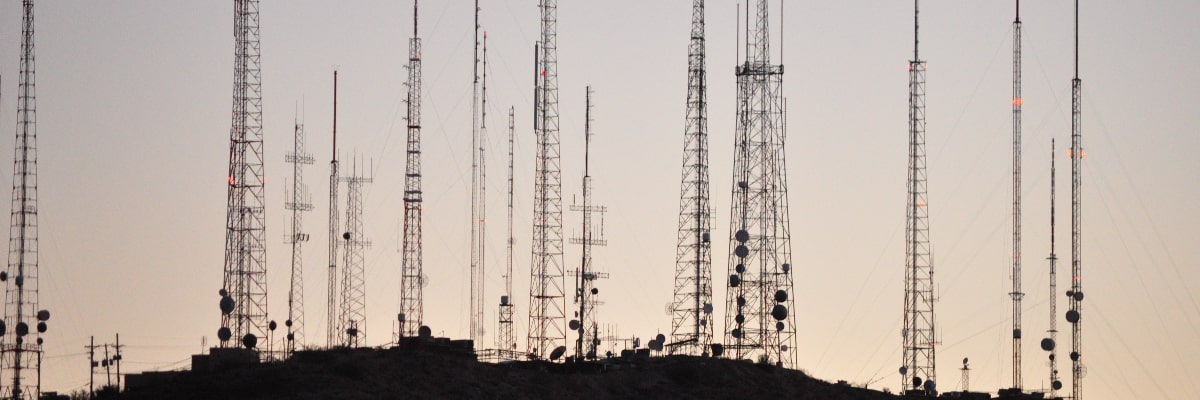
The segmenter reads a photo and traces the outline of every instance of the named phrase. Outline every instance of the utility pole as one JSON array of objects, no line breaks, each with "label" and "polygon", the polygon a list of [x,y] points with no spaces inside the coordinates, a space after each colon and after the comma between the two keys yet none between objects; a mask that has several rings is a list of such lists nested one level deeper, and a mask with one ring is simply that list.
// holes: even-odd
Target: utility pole
[{"label": "utility pole", "polygon": [[89,396],[89,400],[95,396],[94,383],[94,369],[99,365],[95,359],[95,350],[97,347],[94,342],[94,336],[90,336],[90,341],[88,346],[85,346],[89,352]]}]

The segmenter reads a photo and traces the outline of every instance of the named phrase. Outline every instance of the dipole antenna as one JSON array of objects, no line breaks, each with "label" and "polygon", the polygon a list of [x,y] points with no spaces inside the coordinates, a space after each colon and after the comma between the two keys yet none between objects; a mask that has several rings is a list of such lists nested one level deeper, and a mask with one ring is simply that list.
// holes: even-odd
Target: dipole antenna
[{"label": "dipole antenna", "polygon": [[259,30],[259,2],[255,0],[236,0],[235,5],[235,64],[232,122],[228,169],[226,237],[223,285],[220,291],[221,327],[217,332],[221,347],[238,347],[230,339],[240,340],[240,345],[253,350],[260,339],[267,339],[267,287],[265,253],[265,181],[263,157],[263,132]]},{"label": "dipole antenna", "polygon": [[340,179],[347,187],[347,204],[345,230],[342,234],[343,246],[343,259],[341,279],[341,315],[340,322],[344,328],[343,345],[352,348],[359,347],[365,339],[366,328],[365,319],[366,314],[365,273],[365,249],[371,246],[364,233],[362,186],[373,181],[373,171],[363,174],[364,165],[360,165],[356,156],[349,175]]},{"label": "dipole antenna", "polygon": [[499,331],[497,337],[497,346],[502,357],[508,359],[515,359],[516,343],[513,326],[513,320],[514,306],[512,302],[512,285],[514,252],[513,221],[514,177],[515,109],[510,107],[508,118],[508,172],[507,213],[508,223],[507,252],[507,266],[503,277],[505,286],[504,291],[500,298],[498,321]]},{"label": "dipole antenna", "polygon": [[[592,264],[592,246],[604,246],[608,243],[604,240],[603,219],[607,209],[603,206],[593,206],[591,196],[592,180],[589,169],[591,128],[592,90],[588,85],[586,97],[585,126],[584,132],[585,146],[584,174],[582,188],[583,205],[579,206],[573,205],[571,209],[582,214],[581,236],[571,239],[571,243],[581,245],[582,253],[580,267],[572,273],[576,278],[576,289],[574,300],[578,308],[574,318],[569,323],[569,329],[576,332],[575,361],[596,359],[600,336],[597,330],[596,307],[602,303],[597,300],[599,290],[595,286],[596,279],[607,279],[609,274],[595,271]],[[599,214],[600,222],[598,227],[593,220],[593,214]]]},{"label": "dipole antenna", "polygon": [[418,4],[413,0],[414,18],[413,36],[410,40],[407,89],[407,138],[402,255],[402,265],[400,309],[398,315],[397,342],[400,338],[416,336],[423,323],[423,284],[425,280],[423,272],[422,233],[423,211],[421,152],[421,92],[422,88],[421,41],[418,35],[417,26]]},{"label": "dipole antenna", "polygon": [[1082,82],[1079,76],[1079,1],[1075,0],[1074,77],[1072,81],[1072,147],[1070,152],[1072,164],[1072,257],[1071,288],[1067,293],[1069,297],[1069,309],[1066,315],[1067,321],[1072,324],[1072,349],[1070,356],[1072,363],[1072,400],[1082,400],[1083,390],[1082,380],[1085,372],[1082,360],[1082,328],[1081,303],[1084,297],[1082,289],[1082,216],[1081,205],[1082,183],[1082,160],[1086,155],[1082,143],[1081,112]]},{"label": "dipole antenna", "polygon": [[309,241],[309,234],[303,232],[303,213],[314,210],[307,185],[303,181],[302,166],[314,164],[314,157],[306,151],[306,143],[304,126],[298,119],[294,124],[294,143],[292,152],[285,156],[285,161],[293,165],[292,189],[285,203],[285,209],[292,211],[291,231],[286,242],[292,246],[291,279],[288,300],[289,311],[285,325],[287,329],[285,352],[289,356],[299,347],[304,347],[304,297],[302,243]]},{"label": "dipole antenna", "polygon": [[529,325],[527,352],[531,358],[545,359],[561,348],[565,353],[566,329],[565,278],[563,262],[562,209],[560,155],[558,85],[557,78],[557,0],[540,0],[541,35],[535,103],[535,135],[538,140],[534,187],[534,219],[533,223]]},{"label": "dipole antenna", "polygon": [[784,100],[782,94],[783,66],[771,64],[769,47],[768,0],[758,0],[755,23],[746,25],[746,59],[736,68],[738,109],[735,127],[735,146],[729,244],[727,301],[723,352],[736,359],[764,360],[786,368],[796,368],[796,324],[791,316],[795,311],[792,288],[790,230],[787,196],[785,145],[786,133]]},{"label": "dipole antenna", "polygon": [[708,153],[705,6],[704,0],[693,0],[689,50],[687,106],[684,133],[684,148],[674,287],[672,309],[672,329],[671,342],[666,345],[670,354],[707,355],[712,341],[713,323],[712,319],[711,256],[711,225],[710,190]]},{"label": "dipole antenna", "polygon": [[483,154],[482,136],[483,132],[483,114],[482,108],[486,101],[481,99],[480,76],[480,46],[479,1],[475,0],[475,7],[473,81],[472,124],[472,146],[470,150],[472,159],[471,218],[470,264],[469,268],[470,282],[470,318],[469,337],[477,344],[481,343],[483,331],[483,282],[484,256],[483,251],[485,246],[483,221],[484,181],[482,168]]},{"label": "dipole antenna", "polygon": [[336,69],[333,74],[334,80],[333,104],[332,145],[332,157],[330,167],[331,172],[329,184],[330,197],[329,202],[328,247],[327,316],[327,331],[326,346],[331,348],[341,343],[341,335],[337,289],[338,279],[337,275],[338,237],[339,218],[337,205],[339,184],[337,141],[337,89],[338,73]]},{"label": "dipole antenna", "polygon": [[[0,272],[0,280],[5,282],[6,298],[3,323],[13,327],[6,332],[0,331],[0,396],[11,399],[35,399],[40,397],[43,336],[47,329],[48,311],[39,309],[39,251],[37,188],[36,102],[34,28],[34,8],[32,0],[23,0],[22,33],[17,109],[17,125],[14,148],[13,185],[8,263],[6,270]],[[36,323],[36,333],[30,330]],[[32,370],[37,373],[31,374],[25,370]]]},{"label": "dipole antenna", "polygon": [[919,40],[919,1],[914,0],[914,57],[909,66],[909,130],[906,223],[905,296],[903,323],[903,363],[899,370],[901,377],[901,388],[912,388],[903,392],[911,391],[928,395],[936,394],[936,361],[935,354],[936,336],[934,312],[933,258],[930,240],[927,183],[925,139],[925,79],[926,75],[925,62],[920,59],[918,50]]},{"label": "dipole antenna", "polygon": [[1012,267],[1011,276],[1013,287],[1009,294],[1013,302],[1012,350],[1013,362],[1013,388],[1019,391],[1023,386],[1021,373],[1022,359],[1022,301],[1024,294],[1022,290],[1021,251],[1021,227],[1022,223],[1021,208],[1022,204],[1021,167],[1021,158],[1022,108],[1023,104],[1021,79],[1022,75],[1022,23],[1020,19],[1019,7],[1020,1],[1016,0],[1016,16],[1013,23],[1013,91],[1012,103],[1013,133],[1013,172],[1012,183],[1013,199],[1012,210],[1013,214],[1012,227]]},{"label": "dipole antenna", "polygon": [[1049,302],[1050,316],[1048,333],[1049,337],[1042,340],[1041,345],[1042,349],[1049,352],[1050,379],[1051,389],[1048,397],[1056,398],[1057,393],[1062,387],[1057,368],[1057,267],[1057,257],[1055,249],[1055,217],[1056,174],[1055,161],[1055,142],[1052,137],[1051,159],[1050,222],[1050,241],[1049,268],[1050,276],[1049,280],[1050,290]]}]

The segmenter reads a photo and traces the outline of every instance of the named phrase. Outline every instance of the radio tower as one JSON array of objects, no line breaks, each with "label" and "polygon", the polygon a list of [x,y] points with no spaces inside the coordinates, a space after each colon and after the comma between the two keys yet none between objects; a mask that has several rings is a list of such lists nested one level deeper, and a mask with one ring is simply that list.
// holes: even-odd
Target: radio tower
[{"label": "radio tower", "polygon": [[356,158],[351,170],[351,175],[340,179],[346,184],[347,192],[346,229],[341,236],[344,241],[343,260],[341,281],[342,285],[341,298],[341,321],[344,332],[344,346],[349,347],[359,347],[365,337],[365,309],[366,305],[365,288],[365,259],[364,250],[372,244],[365,238],[362,215],[362,185],[372,182],[372,178],[363,174]]},{"label": "radio tower", "polygon": [[413,36],[410,41],[408,73],[407,116],[407,150],[405,183],[400,310],[398,317],[398,338],[416,336],[423,322],[422,223],[421,146],[421,98],[422,80],[421,57],[421,41],[418,35],[418,3],[414,0],[414,17]]},{"label": "radio tower", "polygon": [[689,49],[688,88],[682,182],[676,262],[674,294],[672,308],[672,329],[671,342],[667,345],[670,354],[707,355],[712,336],[711,240],[710,235],[711,226],[708,154],[706,61],[704,0],[694,0],[692,10],[692,23]]},{"label": "radio tower", "polygon": [[[35,399],[40,397],[40,374],[43,338],[49,313],[38,310],[38,244],[36,113],[34,32],[33,0],[24,0],[23,7],[21,53],[18,93],[17,128],[14,149],[14,173],[8,262],[7,270],[0,273],[0,280],[7,282],[3,322],[13,327],[0,338],[0,376],[10,381],[0,382],[0,396],[10,399]],[[35,341],[27,342],[31,327],[36,322],[37,328]],[[38,370],[38,374],[25,374],[26,369]]]},{"label": "radio tower", "polygon": [[486,104],[486,100],[481,98],[480,90],[479,23],[479,3],[475,0],[475,31],[473,71],[472,134],[472,149],[471,227],[470,256],[470,328],[469,337],[476,343],[481,343],[483,332],[483,303],[484,253],[484,192],[483,161],[484,151],[482,137],[485,124],[482,120],[487,113],[481,109]]},{"label": "radio tower", "polygon": [[337,77],[338,73],[335,69],[334,74],[333,121],[332,161],[330,165],[331,172],[329,184],[330,188],[328,236],[328,258],[327,317],[327,331],[326,346],[331,348],[341,343],[341,336],[337,289],[337,276],[338,234],[339,221],[337,204],[338,196],[338,184],[339,174],[338,170],[337,135]]},{"label": "radio tower", "polygon": [[899,371],[902,377],[902,389],[911,385],[912,391],[936,394],[935,380],[936,376],[935,350],[936,338],[934,313],[933,262],[929,233],[925,138],[925,62],[919,58],[919,0],[914,0],[914,58],[910,61],[909,86],[909,147],[907,189],[907,208],[904,323],[903,332],[903,365]]},{"label": "radio tower", "polygon": [[1021,259],[1022,255],[1021,246],[1021,226],[1022,222],[1021,211],[1021,129],[1023,100],[1021,92],[1022,55],[1021,22],[1019,16],[1019,0],[1016,0],[1016,15],[1013,25],[1014,34],[1013,39],[1013,98],[1012,102],[1013,112],[1013,179],[1012,183],[1013,197],[1013,224],[1012,279],[1013,287],[1010,295],[1013,302],[1013,326],[1012,330],[1013,348],[1013,388],[1019,390],[1023,388],[1021,372],[1022,359],[1021,304],[1024,294],[1022,290]]},{"label": "radio tower", "polygon": [[541,48],[535,97],[535,135],[538,141],[535,171],[534,220],[533,228],[528,346],[528,354],[533,358],[546,358],[553,350],[564,346],[566,340],[565,321],[565,277],[562,260],[563,254],[559,122],[557,71],[556,30],[557,0],[540,0],[541,22]]},{"label": "radio tower", "polygon": [[1056,189],[1055,184],[1056,178],[1055,161],[1055,143],[1052,137],[1051,179],[1050,230],[1050,254],[1048,258],[1050,269],[1050,293],[1049,302],[1050,308],[1049,337],[1042,340],[1042,348],[1049,352],[1051,390],[1048,398],[1056,398],[1057,391],[1061,389],[1062,385],[1058,375],[1057,364],[1057,299],[1056,295],[1057,291],[1057,256],[1055,250],[1055,197]]},{"label": "radio tower", "polygon": [[286,353],[290,354],[298,347],[304,347],[304,331],[303,270],[302,243],[309,240],[309,235],[302,232],[303,213],[313,210],[307,186],[303,181],[302,166],[313,164],[314,160],[311,154],[307,153],[305,147],[305,135],[303,125],[296,121],[294,128],[294,147],[293,152],[285,156],[285,160],[293,165],[293,182],[292,189],[289,199],[285,203],[285,209],[292,211],[292,228],[287,243],[292,246],[291,278],[291,284],[288,296],[289,313],[284,325],[288,327]]},{"label": "radio tower", "polygon": [[[591,127],[591,102],[592,92],[590,86],[587,88],[585,126],[585,170],[582,190],[583,206],[572,206],[572,211],[582,212],[581,237],[571,239],[571,243],[581,245],[582,253],[580,268],[573,273],[577,278],[577,288],[574,298],[578,308],[574,319],[570,321],[570,329],[578,332],[575,349],[575,357],[577,361],[596,358],[596,348],[599,343],[599,334],[595,308],[602,303],[596,300],[599,290],[594,286],[595,280],[609,277],[607,273],[596,272],[592,266],[592,246],[605,246],[607,241],[603,239],[603,216],[606,211],[605,206],[592,206],[591,195],[591,178],[589,170]],[[601,218],[598,230],[592,219],[594,213],[599,213]]]},{"label": "radio tower", "polygon": [[245,347],[253,349],[260,338],[267,338],[267,288],[264,237],[265,233],[265,219],[261,79],[259,32],[259,4],[257,0],[236,0],[235,5],[235,62],[232,127],[228,178],[226,237],[223,286],[221,290],[222,326],[218,332],[221,347],[237,347],[228,340],[235,337]]},{"label": "radio tower", "polygon": [[747,58],[736,70],[738,86],[738,108],[735,134],[734,181],[730,228],[729,287],[727,294],[725,348],[732,358],[758,360],[762,359],[787,368],[795,368],[796,325],[788,322],[789,313],[795,310],[792,295],[790,228],[787,204],[787,189],[784,144],[786,133],[782,92],[783,65],[771,65],[769,47],[768,5],[766,0],[758,0],[754,30],[747,24],[745,49]]},{"label": "radio tower", "polygon": [[1071,151],[1072,173],[1072,258],[1071,289],[1067,293],[1070,298],[1068,311],[1066,315],[1067,321],[1072,324],[1072,351],[1070,355],[1072,362],[1072,400],[1082,400],[1082,382],[1084,371],[1082,360],[1082,334],[1081,301],[1083,301],[1081,264],[1082,252],[1081,240],[1082,228],[1081,194],[1082,186],[1082,160],[1086,155],[1082,145],[1081,111],[1082,82],[1079,76],[1079,1],[1075,0],[1075,20],[1074,77],[1072,81],[1073,94],[1072,99],[1072,146]]},{"label": "radio tower", "polygon": [[512,303],[513,248],[514,244],[513,228],[514,156],[515,109],[510,107],[508,118],[508,196],[507,201],[508,211],[507,267],[503,277],[505,284],[504,294],[500,298],[498,322],[499,330],[497,337],[497,346],[500,350],[501,357],[509,358],[512,353],[516,351],[516,340],[513,328],[513,319],[514,307]]}]

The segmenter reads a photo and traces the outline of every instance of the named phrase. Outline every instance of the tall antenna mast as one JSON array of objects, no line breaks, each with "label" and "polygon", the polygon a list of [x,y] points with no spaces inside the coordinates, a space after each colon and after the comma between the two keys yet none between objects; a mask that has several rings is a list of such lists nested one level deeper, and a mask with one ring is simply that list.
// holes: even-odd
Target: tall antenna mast
[{"label": "tall antenna mast", "polygon": [[[36,311],[39,303],[39,279],[37,182],[36,103],[34,33],[34,12],[32,0],[23,0],[21,52],[18,95],[17,126],[14,148],[13,188],[8,263],[6,271],[0,273],[0,281],[6,281],[6,298],[3,321],[14,327],[0,337],[0,376],[6,380],[0,383],[0,396],[12,399],[35,399],[40,397],[41,382],[40,378],[43,338],[49,314],[46,310]],[[31,332],[29,327],[36,322],[37,332]],[[25,369],[33,369],[37,374],[26,374]],[[34,334],[37,339],[30,341],[29,334]]]},{"label": "tall antenna mast", "polygon": [[535,90],[535,103],[536,111],[535,134],[538,138],[535,176],[534,215],[531,270],[528,354],[534,358],[548,358],[552,351],[565,346],[566,337],[565,322],[565,277],[563,264],[562,213],[557,65],[557,0],[540,0],[541,35],[538,84]]},{"label": "tall antenna mast", "polygon": [[936,393],[936,374],[935,353],[936,335],[934,313],[933,262],[929,231],[925,136],[925,62],[920,60],[918,51],[919,39],[919,0],[914,0],[914,59],[910,61],[909,76],[909,155],[908,159],[906,248],[905,271],[905,297],[903,326],[903,364],[899,371],[902,379],[902,388],[909,388],[913,391],[932,395]]},{"label": "tall antenna mast", "polygon": [[304,347],[304,297],[302,243],[309,241],[309,234],[303,232],[303,213],[314,210],[307,185],[303,181],[302,166],[314,164],[314,157],[306,151],[306,142],[303,124],[296,120],[294,124],[294,144],[292,152],[285,156],[285,161],[293,165],[292,191],[285,202],[285,209],[292,211],[291,232],[286,243],[292,246],[291,279],[288,300],[289,311],[285,325],[287,329],[285,352],[290,355],[298,347]]},{"label": "tall antenna mast", "polygon": [[771,64],[769,47],[768,0],[758,0],[755,25],[746,24],[746,60],[736,68],[739,107],[735,131],[734,178],[730,225],[726,327],[724,351],[736,359],[765,360],[787,368],[796,368],[796,324],[788,316],[795,311],[792,289],[790,227],[787,199],[786,163],[784,147],[786,135],[784,101],[782,94],[783,66]]},{"label": "tall antenna mast", "polygon": [[471,227],[470,256],[470,328],[469,337],[477,344],[481,343],[484,329],[483,324],[483,311],[484,249],[485,243],[484,236],[483,217],[484,199],[482,163],[483,159],[483,146],[482,142],[483,126],[481,110],[487,100],[481,100],[480,79],[480,46],[479,1],[475,0],[475,6],[473,84],[472,123],[472,149]]},{"label": "tall antenna mast", "polygon": [[[592,246],[606,246],[606,241],[603,237],[603,218],[606,208],[602,206],[593,206],[591,198],[591,179],[589,167],[590,152],[592,95],[591,87],[587,86],[585,128],[585,166],[582,189],[583,206],[572,206],[572,211],[582,212],[582,220],[581,237],[573,238],[572,243],[581,245],[582,253],[580,268],[574,272],[577,287],[574,299],[578,307],[575,317],[569,324],[570,329],[577,332],[575,351],[575,360],[595,359],[600,335],[597,331],[596,308],[600,303],[597,299],[599,291],[595,286],[595,280],[609,277],[607,273],[596,272],[592,266]],[[601,219],[599,230],[592,221],[593,213],[599,213]]]},{"label": "tall antenna mast", "polygon": [[255,0],[236,0],[235,5],[235,65],[231,138],[227,193],[227,212],[224,274],[221,292],[221,327],[218,332],[221,347],[237,347],[229,341],[235,337],[246,348],[254,349],[259,339],[267,337],[267,287],[265,253],[265,212],[261,80],[259,32],[259,2]]},{"label": "tall antenna mast", "polygon": [[1022,108],[1023,104],[1021,79],[1022,75],[1022,23],[1020,19],[1019,7],[1020,1],[1016,0],[1016,16],[1013,23],[1013,96],[1012,100],[1013,122],[1013,178],[1012,182],[1013,198],[1012,210],[1013,214],[1012,270],[1011,275],[1013,287],[1009,294],[1013,302],[1012,348],[1013,352],[1013,388],[1019,391],[1023,386],[1021,373],[1022,359],[1022,334],[1021,330],[1022,316],[1021,302],[1023,298],[1021,264],[1021,226],[1022,222],[1021,209],[1021,150]]},{"label": "tall antenna mast", "polygon": [[504,275],[505,289],[500,299],[498,320],[499,330],[497,337],[497,345],[502,358],[517,359],[512,355],[516,350],[516,340],[513,328],[513,317],[514,307],[512,303],[512,283],[514,250],[513,227],[514,169],[515,109],[510,107],[508,118],[508,189],[507,206],[508,227],[507,250],[507,267]]},{"label": "tall antenna mast", "polygon": [[1056,190],[1055,143],[1052,137],[1050,209],[1050,254],[1048,258],[1050,269],[1050,295],[1049,299],[1050,311],[1050,317],[1048,333],[1049,337],[1042,340],[1041,348],[1049,352],[1050,378],[1051,385],[1050,398],[1056,398],[1056,392],[1062,388],[1062,384],[1059,379],[1057,365],[1057,280],[1057,257],[1055,249],[1055,196]]},{"label": "tall antenna mast", "polygon": [[690,34],[687,107],[684,134],[685,139],[678,229],[674,293],[672,307],[672,333],[670,341],[666,346],[671,354],[707,355],[712,338],[711,236],[711,218],[708,151],[706,59],[704,0],[693,0],[692,23]]},{"label": "tall antenna mast", "polygon": [[327,329],[326,346],[331,348],[341,343],[341,334],[337,291],[338,283],[337,274],[338,236],[339,220],[337,202],[338,198],[339,178],[337,144],[337,84],[338,70],[334,71],[332,156],[330,167],[329,191],[330,195],[329,203],[328,244],[327,316]]},{"label": "tall antenna mast", "polygon": [[1067,321],[1072,324],[1072,351],[1070,355],[1072,362],[1072,400],[1082,400],[1084,366],[1082,362],[1082,331],[1081,302],[1084,297],[1082,289],[1082,247],[1081,243],[1082,219],[1081,203],[1082,181],[1082,160],[1086,155],[1082,145],[1081,110],[1082,82],[1079,76],[1079,1],[1075,0],[1075,41],[1074,52],[1075,60],[1074,77],[1072,81],[1073,94],[1072,99],[1072,146],[1071,150],[1072,170],[1072,258],[1071,289],[1067,293],[1070,298],[1068,311],[1066,315]]},{"label": "tall antenna mast", "polygon": [[417,29],[418,4],[414,1],[414,15],[413,36],[410,41],[408,73],[407,116],[407,145],[405,182],[400,311],[398,315],[398,324],[397,339],[417,335],[419,328],[423,323],[423,285],[424,281],[422,251],[422,209],[421,156],[421,94],[422,86],[421,43]]},{"label": "tall antenna mast", "polygon": [[365,337],[366,298],[365,293],[365,250],[372,244],[365,238],[362,214],[362,186],[373,181],[372,176],[363,174],[363,166],[359,164],[356,156],[349,175],[340,179],[347,187],[347,202],[345,230],[342,235],[344,245],[341,281],[341,315],[340,322],[344,328],[343,345],[352,348],[359,347]]}]

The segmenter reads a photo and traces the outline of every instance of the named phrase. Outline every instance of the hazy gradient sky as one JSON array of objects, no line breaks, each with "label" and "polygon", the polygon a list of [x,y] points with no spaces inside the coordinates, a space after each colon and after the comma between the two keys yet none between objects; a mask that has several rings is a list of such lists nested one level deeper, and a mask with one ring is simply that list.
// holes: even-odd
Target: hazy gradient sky
[{"label": "hazy gradient sky", "polygon": [[[54,312],[47,338],[45,389],[74,390],[87,384],[87,337],[108,342],[117,331],[126,347],[125,371],[178,368],[216,334],[223,254],[226,170],[232,82],[232,3],[225,1],[59,1],[37,4],[37,58],[42,306]],[[1199,195],[1200,159],[1186,153],[1200,147],[1199,25],[1200,3],[1183,0],[1129,1],[1095,0],[1082,4],[1081,76],[1084,82],[1084,351],[1089,399],[1200,398],[1194,373],[1200,353]],[[782,57],[789,108],[788,168],[800,366],[816,377],[896,389],[900,362],[908,62],[912,53],[911,1],[788,2],[784,11]],[[604,302],[598,317],[626,337],[668,332],[674,262],[691,1],[560,1],[559,29],[564,205],[580,192],[584,86],[595,88],[594,202],[608,206],[607,247],[596,251],[595,264],[612,275],[598,284]],[[326,269],[325,242],[333,69],[340,69],[340,149],[374,159],[376,175],[364,204],[369,234],[366,341],[374,346],[388,341],[398,304],[398,238],[403,181],[403,72],[411,23],[411,1],[264,1],[261,7],[271,313],[284,320],[289,261],[283,193],[294,118],[303,119],[317,163],[306,170],[316,210],[306,216],[307,337],[323,345]],[[959,360],[971,357],[971,389],[992,391],[1010,384],[1009,320],[1012,1],[924,1],[921,56],[928,61],[928,168],[938,292],[940,390],[959,390]],[[426,321],[438,335],[467,336],[472,14],[470,0],[422,3],[425,78],[424,145]],[[1023,3],[1025,65],[1024,182],[1025,382],[1030,389],[1047,385],[1045,355],[1036,345],[1048,325],[1047,276],[1050,139],[1059,140],[1058,257],[1070,260],[1069,159],[1072,1],[1052,0]],[[517,109],[515,297],[520,347],[524,349],[532,204],[531,64],[538,25],[536,0],[484,0],[482,22],[490,35],[488,306],[497,303],[504,255],[505,115],[510,104]],[[734,99],[735,1],[710,1],[708,15],[711,154],[715,238],[728,232]],[[14,127],[20,12],[18,1],[0,3],[0,126]],[[726,239],[714,240],[714,282],[726,273]],[[578,214],[566,213],[564,234],[578,232]],[[580,249],[569,245],[564,263],[575,265]],[[773,36],[779,39],[779,6],[773,2]],[[0,156],[11,157],[11,140],[0,140]],[[724,289],[716,288],[717,312],[723,316]],[[11,174],[11,164],[0,162],[0,177]],[[495,309],[487,310],[487,326],[495,326]]]}]

